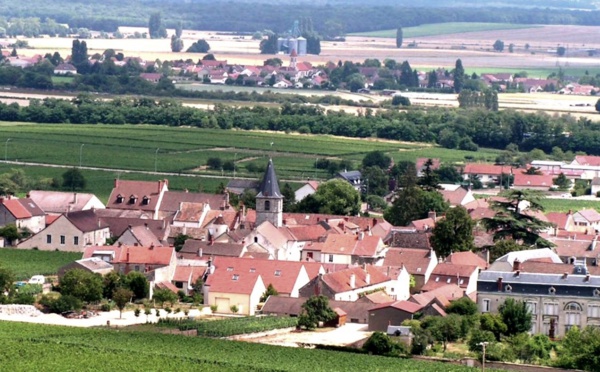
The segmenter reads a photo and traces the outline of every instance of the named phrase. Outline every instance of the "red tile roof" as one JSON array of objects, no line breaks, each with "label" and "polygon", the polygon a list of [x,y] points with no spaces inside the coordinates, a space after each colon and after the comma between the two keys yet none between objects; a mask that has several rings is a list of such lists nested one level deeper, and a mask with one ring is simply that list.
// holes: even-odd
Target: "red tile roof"
[{"label": "red tile roof", "polygon": [[[359,288],[370,286],[387,282],[392,280],[379,271],[378,269],[371,265],[367,265],[366,268],[358,267],[350,268],[331,273],[326,274],[321,277],[324,283],[335,293],[340,293],[350,291]],[[350,286],[351,275],[355,275],[355,283],[354,288]],[[369,284],[366,282],[367,276],[367,272],[370,276]]]},{"label": "red tile roof", "polygon": [[483,258],[476,254],[470,251],[466,251],[464,252],[456,252],[447,257],[446,260],[447,263],[474,266],[478,267],[482,269],[486,268],[487,264]]},{"label": "red tile roof", "polygon": [[576,155],[575,160],[579,165],[600,166],[600,156]]},{"label": "red tile roof", "polygon": [[[417,158],[416,161],[416,168],[418,171],[424,169],[425,167],[425,163],[430,159],[428,158]],[[441,164],[440,159],[436,158],[432,158],[432,165],[431,170],[435,170],[439,168]]]},{"label": "red tile roof", "polygon": [[476,163],[467,163],[463,171],[463,174],[471,174],[488,175],[499,176],[503,173],[508,174],[512,173],[512,167],[510,166]]},{"label": "red tile roof", "polygon": [[521,172],[514,172],[514,180],[513,185],[519,187],[545,187],[550,188],[553,184],[553,175],[531,175],[525,174]]},{"label": "red tile roof", "polygon": [[450,205],[455,206],[460,206],[468,193],[468,191],[461,187],[460,187],[455,190],[439,190],[443,197]]},{"label": "red tile roof", "polygon": [[384,261],[383,266],[399,267],[404,266],[410,275],[424,275],[431,261],[431,251],[423,249],[399,248],[389,248]]},{"label": "red tile roof", "polygon": [[327,235],[328,231],[322,225],[318,224],[317,225],[309,226],[300,225],[292,226],[288,226],[282,227],[288,230],[295,239],[299,241],[313,241],[315,242],[326,235]]},{"label": "red tile roof", "polygon": [[[306,270],[307,264],[302,262],[269,260],[245,258],[215,257],[213,264],[215,268],[214,274],[209,275],[209,278],[213,276],[224,276],[228,278],[233,274],[243,274],[254,273],[261,276],[266,287],[271,283],[280,294],[288,295],[292,293],[294,287],[303,266],[307,272],[310,270]],[[313,265],[310,269],[312,274],[314,266]]]},{"label": "red tile roof", "polygon": [[546,216],[549,222],[553,223],[558,229],[566,229],[569,221],[572,217],[572,214],[568,213],[560,212],[551,212],[546,214]]},{"label": "red tile roof", "polygon": [[393,308],[407,312],[413,314],[421,310],[423,306],[412,302],[406,301],[398,301],[390,303],[384,304],[374,307],[368,310],[371,311],[378,310],[386,308]]},{"label": "red tile roof", "polygon": [[[120,209],[131,209],[149,211],[155,211],[161,194],[168,190],[168,180],[154,181],[141,181],[115,180],[115,186],[112,191],[107,204],[105,208]],[[144,196],[149,201],[144,205]],[[119,202],[118,196],[123,199]]]},{"label": "red tile roof", "polygon": [[173,257],[174,249],[173,247],[156,247],[128,246],[125,245],[121,246],[94,246],[86,248],[83,258],[89,258],[94,256],[94,252],[99,251],[110,251],[114,252],[114,260],[110,263],[117,264],[140,264],[158,266],[167,266],[170,264]]},{"label": "red tile roof", "polygon": [[372,257],[377,254],[377,250],[381,242],[381,237],[364,235],[362,239],[359,239],[359,236],[355,235],[337,234],[329,234],[322,245],[321,252],[327,254],[333,254],[352,255],[366,257]]},{"label": "red tile roof", "polygon": [[30,218],[34,216],[44,216],[45,214],[41,208],[30,198],[24,198],[18,199],[14,198],[8,199],[4,198],[0,198],[0,204],[3,204],[8,211],[17,219],[23,219]]},{"label": "red tile roof", "polygon": [[377,223],[384,221],[382,218],[359,217],[349,216],[342,216],[323,214],[315,214],[293,213],[284,213],[282,218],[288,221],[288,225],[292,225],[292,221],[299,225],[315,225],[320,222],[332,219],[342,219],[345,221],[351,222],[356,225],[362,230],[367,230],[367,228],[372,227]]},{"label": "red tile roof", "polygon": [[206,268],[197,266],[183,266],[177,265],[172,281],[177,282],[182,282],[195,283],[197,279],[203,275]]}]

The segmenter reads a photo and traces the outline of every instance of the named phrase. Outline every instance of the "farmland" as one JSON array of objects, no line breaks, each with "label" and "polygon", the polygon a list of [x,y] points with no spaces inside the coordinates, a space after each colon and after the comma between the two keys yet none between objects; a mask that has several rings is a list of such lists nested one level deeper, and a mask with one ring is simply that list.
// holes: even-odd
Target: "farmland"
[{"label": "farmland", "polygon": [[205,320],[201,321],[187,320],[177,320],[173,319],[159,320],[158,325],[162,327],[175,328],[183,331],[196,329],[199,336],[216,337],[227,337],[235,335],[262,332],[283,328],[296,327],[299,318],[267,316],[268,317],[256,317],[228,318],[220,320]]},{"label": "farmland", "polygon": [[600,210],[600,199],[587,199],[583,200],[579,199],[570,199],[572,198],[560,199],[548,198],[541,201],[541,205],[545,208],[545,212],[560,212],[577,211],[583,209],[593,209]]},{"label": "farmland", "polygon": [[29,278],[34,275],[56,275],[59,268],[65,265],[81,258],[81,253],[77,252],[42,251],[30,250],[20,250],[16,249],[2,248],[0,251],[0,267],[9,267],[15,274],[17,280],[24,280]]},{"label": "farmland", "polygon": [[0,342],[3,346],[0,353],[3,369],[25,371],[42,369],[67,371],[96,370],[144,370],[213,371],[217,369],[229,371],[374,371],[390,370],[415,371],[441,370],[450,372],[475,371],[470,368],[444,364],[329,351],[288,348],[258,344],[153,333],[141,333],[100,329],[86,329],[7,322],[0,322]]},{"label": "farmland", "polygon": [[[329,176],[323,171],[314,169],[313,165],[318,158],[361,160],[368,151],[379,150],[388,153],[397,160],[414,160],[418,157],[439,155],[443,160],[456,162],[463,161],[468,152],[450,151],[429,144],[369,139],[354,139],[322,135],[296,135],[274,132],[189,128],[177,128],[162,126],[126,125],[40,125],[10,123],[0,126],[0,138],[4,143],[6,160],[70,166],[94,167],[153,172],[155,168],[158,172],[183,173],[201,173],[232,178],[232,172],[208,171],[204,167],[208,158],[217,156],[223,160],[235,160],[238,170],[237,176],[258,177],[261,172],[248,172],[246,166],[250,163],[260,166],[266,162],[267,157],[272,157],[282,178],[302,180],[307,177],[325,178]],[[499,152],[483,150],[469,154],[489,159]],[[106,180],[116,178],[108,174],[101,175],[89,175]]]},{"label": "farmland", "polygon": [[[403,28],[403,36],[405,40],[411,38],[452,34],[457,34],[471,32],[501,30],[518,29],[526,29],[533,28],[536,26],[501,23],[488,23],[466,22],[449,22],[451,23],[427,24],[414,27],[409,27]],[[353,36],[380,37],[381,38],[395,38],[396,34],[396,29],[386,30],[349,34]]]}]

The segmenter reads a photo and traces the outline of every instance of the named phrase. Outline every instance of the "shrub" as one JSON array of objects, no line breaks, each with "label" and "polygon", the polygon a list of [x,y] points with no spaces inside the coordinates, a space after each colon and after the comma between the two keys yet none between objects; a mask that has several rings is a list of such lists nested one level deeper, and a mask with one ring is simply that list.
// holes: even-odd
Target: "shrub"
[{"label": "shrub", "polygon": [[212,312],[212,313],[216,313],[217,309],[218,311],[218,306],[216,305],[211,305],[210,308]]},{"label": "shrub", "polygon": [[110,302],[109,302],[101,305],[101,311],[108,312],[112,310],[113,304]]},{"label": "shrub", "polygon": [[61,313],[69,311],[78,311],[82,309],[82,301],[75,297],[71,295],[63,295],[56,299],[51,302],[49,308],[50,312],[57,313]]},{"label": "shrub", "polygon": [[237,305],[232,305],[230,308],[231,312],[235,314],[239,312],[239,309]]},{"label": "shrub", "polygon": [[136,308],[134,312],[135,317],[139,317],[141,312],[142,311],[138,308]]}]

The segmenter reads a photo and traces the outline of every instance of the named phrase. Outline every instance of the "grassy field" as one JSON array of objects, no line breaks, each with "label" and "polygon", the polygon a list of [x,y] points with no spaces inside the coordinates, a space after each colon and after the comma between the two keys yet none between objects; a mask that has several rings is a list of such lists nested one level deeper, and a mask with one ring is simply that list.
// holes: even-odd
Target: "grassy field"
[{"label": "grassy field", "polygon": [[51,79],[53,83],[71,83],[74,79],[74,77],[70,76],[52,76]]},{"label": "grassy field", "polygon": [[[81,171],[85,177],[87,185],[83,191],[95,194],[102,202],[106,203],[114,184],[114,179],[153,181],[166,178],[169,180],[169,190],[183,190],[187,189],[191,192],[207,192],[214,193],[221,182],[227,184],[227,178],[204,178],[184,176],[163,175],[157,174],[157,175],[134,172],[112,172],[82,169]],[[16,168],[23,169],[27,177],[32,179],[55,178],[61,178],[61,175],[67,170],[64,168],[33,166],[25,166],[0,163],[0,173],[4,173]]]},{"label": "grassy field", "polygon": [[545,212],[567,212],[570,210],[574,212],[583,209],[595,209],[600,211],[600,199],[594,200],[581,200],[565,198],[566,199],[544,199],[541,203],[545,209]]},{"label": "grassy field", "polygon": [[[450,23],[429,24],[413,27],[409,27],[403,28],[403,36],[405,41],[410,38],[464,33],[468,32],[491,31],[498,30],[521,29],[532,28],[537,26],[512,24],[506,23],[480,23],[458,22],[448,22]],[[386,38],[396,38],[396,29],[385,30],[369,32],[348,34],[351,36],[360,36]]]},{"label": "grassy field", "polygon": [[32,250],[24,250],[4,248],[0,248],[0,267],[10,268],[15,274],[17,280],[25,280],[34,275],[56,275],[59,268],[65,265],[81,258],[83,254],[76,252],[42,251]]},{"label": "grassy field", "polygon": [[88,329],[8,322],[0,322],[0,358],[3,370],[24,371],[89,371],[93,370],[104,371],[112,370],[127,371],[216,371],[399,371],[443,371],[447,372],[476,371],[476,369],[448,364],[321,350],[282,347],[251,343],[164,334],[100,329]]}]

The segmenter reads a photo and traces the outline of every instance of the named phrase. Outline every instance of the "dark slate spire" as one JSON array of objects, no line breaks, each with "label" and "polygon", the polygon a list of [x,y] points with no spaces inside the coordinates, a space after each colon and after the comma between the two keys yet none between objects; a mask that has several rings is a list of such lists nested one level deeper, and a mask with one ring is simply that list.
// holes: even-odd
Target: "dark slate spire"
[{"label": "dark slate spire", "polygon": [[268,165],[266,170],[262,181],[260,187],[257,197],[270,197],[283,198],[279,188],[278,181],[273,164],[272,159],[269,159]]}]

